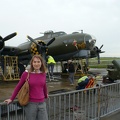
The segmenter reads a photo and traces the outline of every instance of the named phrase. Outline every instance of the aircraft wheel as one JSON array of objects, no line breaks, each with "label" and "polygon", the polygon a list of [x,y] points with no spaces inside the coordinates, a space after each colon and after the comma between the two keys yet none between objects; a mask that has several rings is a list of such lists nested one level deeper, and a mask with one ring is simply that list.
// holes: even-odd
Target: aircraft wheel
[{"label": "aircraft wheel", "polygon": [[20,77],[25,70],[25,68],[23,64],[20,63],[18,64],[19,72]]}]

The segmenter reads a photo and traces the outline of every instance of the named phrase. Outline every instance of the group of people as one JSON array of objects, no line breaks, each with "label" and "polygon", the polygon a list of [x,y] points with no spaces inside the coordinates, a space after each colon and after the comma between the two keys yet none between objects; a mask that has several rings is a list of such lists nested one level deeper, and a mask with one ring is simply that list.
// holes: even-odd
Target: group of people
[{"label": "group of people", "polygon": [[[26,120],[48,120],[47,110],[46,107],[46,103],[45,101],[48,97],[48,93],[47,89],[46,80],[47,69],[46,64],[43,59],[40,55],[34,55],[31,60],[30,63],[30,67],[28,71],[24,71],[22,75],[21,76],[20,80],[14,90],[10,98],[5,100],[6,103],[9,104],[15,99],[19,91],[25,82],[25,81],[27,77],[29,71],[30,76],[29,74],[29,103],[23,107],[25,108]],[[73,63],[72,60],[68,60],[68,69],[70,85],[74,85],[74,80],[75,68]],[[55,63],[56,63],[53,57],[52,56],[48,56],[47,59],[48,71],[49,71],[51,76],[53,76],[53,72]],[[86,77],[88,76],[85,76],[85,82],[83,83],[84,80],[83,79],[79,79],[78,82],[79,87],[76,89],[82,89],[84,88],[79,86],[85,86],[85,84],[90,80]]]}]

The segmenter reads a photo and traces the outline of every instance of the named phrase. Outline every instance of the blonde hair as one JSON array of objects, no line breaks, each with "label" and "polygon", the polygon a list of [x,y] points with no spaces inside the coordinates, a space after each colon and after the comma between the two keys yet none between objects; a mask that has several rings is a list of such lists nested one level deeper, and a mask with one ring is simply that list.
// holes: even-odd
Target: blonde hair
[{"label": "blonde hair", "polygon": [[36,58],[40,59],[41,63],[40,71],[44,73],[48,72],[47,71],[47,69],[45,63],[45,62],[42,57],[41,55],[34,55],[31,60],[30,63],[30,67],[29,72],[33,72],[34,71],[33,62],[34,58]]}]

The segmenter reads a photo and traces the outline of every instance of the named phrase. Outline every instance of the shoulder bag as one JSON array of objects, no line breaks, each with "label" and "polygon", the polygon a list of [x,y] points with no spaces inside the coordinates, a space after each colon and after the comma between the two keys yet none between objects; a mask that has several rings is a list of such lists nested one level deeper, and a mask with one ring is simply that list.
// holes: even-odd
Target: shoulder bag
[{"label": "shoulder bag", "polygon": [[27,105],[29,101],[29,82],[28,84],[29,78],[29,73],[30,75],[29,71],[25,82],[18,93],[18,100],[20,105],[23,106]]}]

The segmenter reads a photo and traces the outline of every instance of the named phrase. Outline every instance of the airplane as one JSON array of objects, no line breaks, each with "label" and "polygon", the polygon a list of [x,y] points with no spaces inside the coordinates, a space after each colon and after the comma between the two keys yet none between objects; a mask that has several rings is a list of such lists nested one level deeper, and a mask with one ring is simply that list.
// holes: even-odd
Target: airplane
[{"label": "airplane", "polygon": [[88,58],[98,57],[98,63],[100,63],[100,58],[99,54],[105,52],[100,49],[104,46],[102,45],[99,49],[96,45],[95,47],[96,41],[95,37],[89,34],[83,32],[83,30],[80,31],[82,32],[74,32],[70,34],[65,33],[64,31],[54,32],[51,30],[48,31],[45,31],[43,36],[33,39],[32,37],[28,36],[27,35],[28,41],[21,44],[15,47],[11,46],[5,46],[5,41],[6,41],[12,38],[18,34],[16,32],[9,35],[4,38],[3,39],[0,35],[0,55],[3,56],[7,55],[10,56],[18,56],[18,66],[20,70],[20,74],[25,70],[24,65],[28,65],[30,60],[33,55],[37,54],[41,54],[46,61],[46,56],[49,55],[53,56],[56,62],[59,61],[65,61],[69,59],[84,59],[84,58],[88,60]]}]

